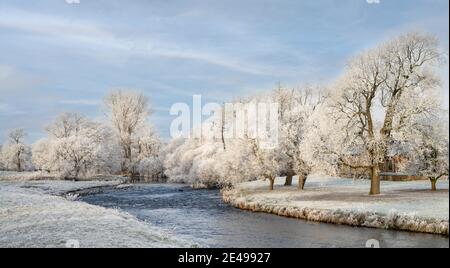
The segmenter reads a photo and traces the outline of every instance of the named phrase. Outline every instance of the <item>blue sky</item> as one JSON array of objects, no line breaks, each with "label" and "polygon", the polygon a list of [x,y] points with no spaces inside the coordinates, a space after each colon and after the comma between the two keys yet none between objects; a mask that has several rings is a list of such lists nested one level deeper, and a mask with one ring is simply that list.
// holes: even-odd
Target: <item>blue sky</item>
[{"label": "blue sky", "polygon": [[[349,57],[386,39],[407,31],[416,30],[432,32],[441,38],[442,46],[448,52],[449,0],[382,0],[377,4],[370,4],[365,0],[225,0],[121,0],[80,0],[80,4],[69,4],[64,0],[19,1],[15,0],[0,0],[0,144],[7,128],[23,127],[29,132],[28,141],[33,142],[45,135],[43,128],[59,113],[65,111],[79,111],[93,118],[104,117],[101,107],[103,97],[112,89],[131,89],[143,91],[151,100],[154,110],[152,120],[161,136],[167,137],[171,120],[168,110],[176,102],[192,103],[192,94],[201,94],[204,101],[222,102],[241,95],[247,95],[272,88],[279,83],[290,86],[332,82],[341,73]],[[443,90],[448,97],[448,64],[441,70],[445,81]]]}]

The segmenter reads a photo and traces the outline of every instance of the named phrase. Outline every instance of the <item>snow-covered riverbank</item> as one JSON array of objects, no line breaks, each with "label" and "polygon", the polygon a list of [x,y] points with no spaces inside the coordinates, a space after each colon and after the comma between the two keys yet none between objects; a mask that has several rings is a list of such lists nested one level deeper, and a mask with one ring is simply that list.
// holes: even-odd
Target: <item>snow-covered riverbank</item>
[{"label": "snow-covered riverbank", "polygon": [[70,246],[91,247],[191,247],[190,243],[175,238],[166,234],[160,229],[149,224],[138,220],[129,214],[113,209],[104,208],[68,199],[63,197],[68,193],[100,187],[119,187],[120,181],[114,180],[112,181],[92,181],[80,182],[58,181],[24,181],[20,182],[0,181],[0,247],[63,247]]},{"label": "snow-covered riverbank", "polygon": [[268,192],[268,182],[264,181],[249,182],[240,184],[231,190],[223,191],[223,200],[239,208],[256,212],[263,212],[313,221],[348,225],[411,231],[418,232],[448,235],[449,205],[449,186],[448,181],[438,182],[439,191],[433,192],[429,191],[430,186],[428,181],[404,182],[382,182],[382,196],[368,196],[369,181],[332,178],[314,177],[308,180],[304,191],[298,191],[295,184],[290,187],[283,186],[284,181],[281,177],[276,180],[275,191]]}]

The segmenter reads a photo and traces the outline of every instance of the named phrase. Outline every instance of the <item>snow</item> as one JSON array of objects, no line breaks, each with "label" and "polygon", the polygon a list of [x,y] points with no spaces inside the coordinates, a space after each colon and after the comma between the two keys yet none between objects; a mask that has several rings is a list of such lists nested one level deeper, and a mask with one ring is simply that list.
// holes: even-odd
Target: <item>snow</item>
[{"label": "snow", "polygon": [[43,172],[31,172],[33,171],[26,172],[6,171],[0,171],[0,181],[23,181],[38,180],[42,180],[46,179],[49,180],[53,180],[60,179],[55,175],[50,174]]},{"label": "snow", "polygon": [[[291,187],[283,186],[285,178],[276,178],[275,191],[268,191],[268,181],[262,181],[247,182],[237,185],[234,189],[223,192],[224,200],[237,207],[262,212],[268,212],[276,214],[318,221],[371,227],[388,228],[435,233],[448,234],[449,204],[448,181],[438,181],[438,192],[430,192],[430,183],[426,181],[400,182],[382,182],[382,194],[378,196],[369,196],[370,180],[356,180],[326,177],[313,176],[308,179],[304,191],[298,191],[295,184]],[[388,223],[394,219],[398,221],[407,221],[407,223]],[[362,217],[359,221],[352,220],[355,216]]]},{"label": "snow", "polygon": [[[0,181],[20,182],[33,181],[72,181],[70,180],[64,180],[59,174],[37,171],[28,171],[24,172],[10,171],[0,171]],[[106,175],[92,175],[88,177],[78,179],[78,181],[113,181],[111,180],[119,181],[123,181],[127,179],[126,177],[114,175],[104,174]]]},{"label": "snow", "polygon": [[0,247],[63,247],[79,244],[80,247],[189,247],[193,245],[172,236],[146,222],[141,222],[129,214],[113,209],[107,209],[49,194],[65,195],[68,191],[72,191],[103,186],[116,186],[118,181],[100,181],[78,182],[57,181],[7,182],[0,182]]},{"label": "snow", "polygon": [[101,181],[51,181],[46,180],[42,181],[31,181],[15,183],[18,187],[32,189],[36,192],[41,193],[53,195],[65,195],[74,192],[80,192],[84,190],[90,190],[99,188],[104,187],[118,187],[122,182],[121,180]]}]

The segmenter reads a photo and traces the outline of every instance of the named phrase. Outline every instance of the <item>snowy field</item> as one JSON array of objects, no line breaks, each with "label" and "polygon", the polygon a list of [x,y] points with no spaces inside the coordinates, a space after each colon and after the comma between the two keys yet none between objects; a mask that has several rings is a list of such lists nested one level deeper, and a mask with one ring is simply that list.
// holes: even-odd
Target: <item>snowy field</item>
[{"label": "snowy field", "polygon": [[165,233],[159,229],[149,224],[138,220],[129,214],[113,209],[108,209],[76,201],[72,201],[62,197],[68,192],[105,186],[118,187],[119,181],[97,181],[79,182],[57,181],[24,181],[20,182],[0,181],[0,247],[132,247],[188,247],[193,246],[187,242],[179,240]]},{"label": "snowy field", "polygon": [[277,178],[274,192],[268,192],[268,181],[259,181],[243,183],[231,190],[223,192],[224,200],[240,208],[261,212],[267,212],[285,216],[295,217],[309,220],[369,227],[398,229],[422,232],[448,234],[449,204],[449,181],[438,181],[438,192],[430,192],[430,183],[426,181],[402,182],[381,182],[382,194],[378,196],[369,196],[370,181],[320,177],[316,176],[308,179],[304,191],[297,191],[296,181],[292,187],[283,186],[285,178]]}]

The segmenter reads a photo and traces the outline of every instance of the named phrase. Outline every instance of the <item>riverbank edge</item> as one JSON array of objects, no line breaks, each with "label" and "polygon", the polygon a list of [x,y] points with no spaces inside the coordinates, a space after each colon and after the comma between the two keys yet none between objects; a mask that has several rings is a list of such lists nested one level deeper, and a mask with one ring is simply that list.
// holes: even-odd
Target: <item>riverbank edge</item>
[{"label": "riverbank edge", "polygon": [[236,208],[253,212],[267,213],[285,217],[293,218],[310,221],[341,225],[347,225],[355,227],[362,227],[384,229],[441,235],[449,237],[449,224],[448,220],[444,220],[399,214],[400,213],[392,213],[385,215],[369,211],[365,212],[358,211],[314,209],[315,208],[288,206],[290,207],[272,204],[265,204],[261,202],[249,201],[245,199],[245,194],[234,189],[230,189],[221,191],[223,201],[228,204]]}]

